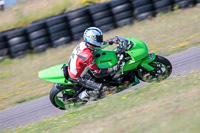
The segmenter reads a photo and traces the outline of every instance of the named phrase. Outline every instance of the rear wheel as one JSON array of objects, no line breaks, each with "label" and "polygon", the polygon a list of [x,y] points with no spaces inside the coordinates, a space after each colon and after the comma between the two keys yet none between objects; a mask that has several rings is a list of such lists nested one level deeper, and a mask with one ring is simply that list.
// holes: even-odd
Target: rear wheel
[{"label": "rear wheel", "polygon": [[57,108],[62,109],[60,110],[65,110],[67,108],[72,106],[76,106],[76,102],[77,102],[76,98],[72,98],[72,97],[75,93],[75,91],[73,87],[74,86],[69,86],[57,87],[55,84],[55,87],[54,85],[52,89],[51,89],[49,97],[52,104]]},{"label": "rear wheel", "polygon": [[148,71],[143,68],[139,68],[137,74],[138,78],[143,81],[146,82],[160,81],[165,79],[170,76],[170,75],[172,71],[172,66],[169,60],[164,57],[160,56],[157,55],[155,60],[152,62],[148,64],[155,68],[154,69],[153,71]]}]

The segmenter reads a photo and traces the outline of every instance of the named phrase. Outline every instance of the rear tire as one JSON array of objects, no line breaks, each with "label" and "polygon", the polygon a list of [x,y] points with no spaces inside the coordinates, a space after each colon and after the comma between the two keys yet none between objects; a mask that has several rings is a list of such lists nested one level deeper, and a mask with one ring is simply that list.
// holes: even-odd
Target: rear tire
[{"label": "rear tire", "polygon": [[[66,103],[67,99],[71,98],[73,95],[73,93],[66,91],[65,90],[71,89],[72,91],[74,90],[73,86],[62,86],[58,87],[55,85],[54,85],[50,92],[49,97],[50,100],[53,105],[57,108],[62,109],[60,110],[65,110],[66,108]],[[72,104],[74,104],[73,102]]]},{"label": "rear tire", "polygon": [[154,61],[148,64],[155,68],[155,70],[151,71],[152,72],[145,70],[147,69],[141,68],[139,68],[137,73],[137,77],[141,80],[145,82],[151,82],[155,81],[157,82],[163,80],[167,78],[171,75],[172,71],[172,66],[170,62],[167,58],[157,55]]}]

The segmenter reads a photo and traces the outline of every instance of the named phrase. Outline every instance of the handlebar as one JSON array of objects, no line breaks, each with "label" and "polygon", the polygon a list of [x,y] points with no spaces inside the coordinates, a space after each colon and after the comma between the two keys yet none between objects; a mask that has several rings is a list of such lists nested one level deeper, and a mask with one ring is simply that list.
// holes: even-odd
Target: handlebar
[{"label": "handlebar", "polygon": [[134,45],[134,43],[133,42],[128,40],[125,38],[120,36],[116,36],[118,45],[117,48],[117,49],[116,53],[120,55],[119,56],[123,53],[125,53],[125,51],[129,51]]}]

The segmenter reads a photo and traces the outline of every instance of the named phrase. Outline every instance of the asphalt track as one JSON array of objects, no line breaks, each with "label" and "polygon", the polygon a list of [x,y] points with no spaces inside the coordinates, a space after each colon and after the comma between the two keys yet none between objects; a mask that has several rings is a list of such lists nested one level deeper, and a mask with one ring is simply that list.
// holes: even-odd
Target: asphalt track
[{"label": "asphalt track", "polygon": [[[50,101],[48,96],[45,96],[38,99],[37,99],[8,108],[4,110],[0,111],[0,129],[11,128],[15,128],[19,126],[23,126],[30,123],[42,120],[48,117],[53,116],[64,113],[64,111],[58,109],[51,105]],[[180,53],[172,55],[167,57],[170,61],[171,62],[173,67],[173,71],[171,77],[173,77],[189,73],[191,71],[200,69],[200,46],[198,47],[191,48]],[[130,88],[126,91],[131,90],[146,85],[142,83],[138,85]]]}]

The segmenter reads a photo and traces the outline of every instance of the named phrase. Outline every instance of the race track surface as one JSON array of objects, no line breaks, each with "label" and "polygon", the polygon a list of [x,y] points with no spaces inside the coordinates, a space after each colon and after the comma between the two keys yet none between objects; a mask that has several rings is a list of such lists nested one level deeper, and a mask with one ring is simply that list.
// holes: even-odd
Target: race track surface
[{"label": "race track surface", "polygon": [[[23,126],[32,122],[40,121],[41,120],[50,116],[54,116],[65,112],[56,108],[50,103],[49,98],[48,96],[45,96],[38,99],[37,99],[8,108],[4,110],[0,111],[0,129],[11,128],[15,128],[19,126]],[[172,55],[167,57],[170,61],[171,62],[173,67],[173,71],[171,77],[177,76],[191,72],[191,71],[200,69],[200,46],[198,47],[191,48],[180,53]],[[131,90],[146,85],[142,83],[138,85],[130,88],[127,90]]]}]

